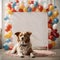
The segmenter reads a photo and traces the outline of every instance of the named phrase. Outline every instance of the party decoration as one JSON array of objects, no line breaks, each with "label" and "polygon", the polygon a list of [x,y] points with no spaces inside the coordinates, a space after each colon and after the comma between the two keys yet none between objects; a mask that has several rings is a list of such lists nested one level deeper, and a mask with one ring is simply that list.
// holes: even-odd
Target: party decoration
[{"label": "party decoration", "polygon": [[41,5],[39,5],[38,8],[40,11],[41,13],[43,9],[43,6]]},{"label": "party decoration", "polygon": [[9,31],[8,33],[3,36],[6,38],[11,38],[12,35],[12,31]]},{"label": "party decoration", "polygon": [[49,7],[50,12],[52,10],[54,10],[54,6],[51,4]]},{"label": "party decoration", "polygon": [[54,24],[53,27],[53,29],[57,29],[57,24]]},{"label": "party decoration", "polygon": [[3,46],[3,47],[5,50],[9,50],[8,44],[6,42]]},{"label": "party decoration", "polygon": [[48,40],[50,41],[48,45],[49,50],[50,49],[52,48],[56,45],[55,40],[56,42],[57,38],[59,38],[59,34],[58,31],[57,26],[59,22],[59,19],[57,18],[59,14],[59,12],[56,8],[58,7],[54,5],[56,4],[52,5],[54,4],[49,4],[45,2],[42,1],[44,0],[27,0],[29,1],[25,0],[16,0],[13,2],[9,2],[6,7],[7,7],[6,10],[7,12],[5,18],[4,17],[5,23],[5,29],[4,27],[5,31],[4,29],[5,33],[4,37],[6,41],[5,40],[4,49],[6,50],[10,49],[10,51],[13,47],[12,43],[11,42],[12,39],[9,38],[12,38],[12,28],[13,28],[11,23],[8,22],[10,22],[10,18],[13,13],[16,12],[46,12],[48,16],[48,20],[49,18],[48,23]]},{"label": "party decoration", "polygon": [[52,11],[49,11],[48,14],[49,17],[52,16],[53,12],[52,14]]},{"label": "party decoration", "polygon": [[58,17],[57,19],[56,17],[53,21],[53,23],[56,23],[56,25],[59,21]]},{"label": "party decoration", "polygon": [[56,18],[59,14],[58,10],[55,10],[53,13],[53,14]]}]

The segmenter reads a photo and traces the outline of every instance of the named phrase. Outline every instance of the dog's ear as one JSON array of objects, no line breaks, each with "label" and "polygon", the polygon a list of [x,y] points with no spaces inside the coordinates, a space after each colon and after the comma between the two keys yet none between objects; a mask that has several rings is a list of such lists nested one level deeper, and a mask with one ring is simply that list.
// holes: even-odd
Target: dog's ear
[{"label": "dog's ear", "polygon": [[25,32],[30,36],[32,33],[33,32]]},{"label": "dog's ear", "polygon": [[17,36],[22,32],[16,32],[15,35]]}]

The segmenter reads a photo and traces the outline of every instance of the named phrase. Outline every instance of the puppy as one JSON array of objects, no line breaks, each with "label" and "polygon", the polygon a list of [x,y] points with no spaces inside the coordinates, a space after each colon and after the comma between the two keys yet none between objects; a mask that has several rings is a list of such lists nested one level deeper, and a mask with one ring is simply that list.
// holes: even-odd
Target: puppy
[{"label": "puppy", "polygon": [[18,42],[14,47],[11,52],[12,53],[13,53],[17,52],[18,56],[23,57],[26,55],[28,55],[32,57],[35,57],[33,54],[32,46],[30,41],[30,37],[32,33],[30,32],[26,32],[24,33],[20,32],[16,32],[15,34],[17,37],[17,42]]}]

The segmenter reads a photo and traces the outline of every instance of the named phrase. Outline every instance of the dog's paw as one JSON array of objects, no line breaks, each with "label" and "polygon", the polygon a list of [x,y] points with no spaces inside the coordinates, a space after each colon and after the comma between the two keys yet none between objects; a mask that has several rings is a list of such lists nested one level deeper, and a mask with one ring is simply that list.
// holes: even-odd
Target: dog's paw
[{"label": "dog's paw", "polygon": [[32,52],[30,55],[30,57],[35,58],[35,56]]},{"label": "dog's paw", "polygon": [[24,58],[24,55],[22,54],[18,54],[19,57]]}]

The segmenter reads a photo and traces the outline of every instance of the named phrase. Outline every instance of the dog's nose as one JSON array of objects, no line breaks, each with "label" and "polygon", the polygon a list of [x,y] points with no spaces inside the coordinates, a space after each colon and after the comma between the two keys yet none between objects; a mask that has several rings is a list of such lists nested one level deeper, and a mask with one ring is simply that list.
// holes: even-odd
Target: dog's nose
[{"label": "dog's nose", "polygon": [[24,40],[24,37],[22,37],[22,40]]}]

